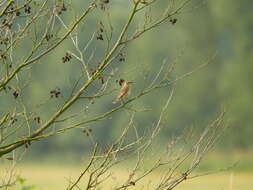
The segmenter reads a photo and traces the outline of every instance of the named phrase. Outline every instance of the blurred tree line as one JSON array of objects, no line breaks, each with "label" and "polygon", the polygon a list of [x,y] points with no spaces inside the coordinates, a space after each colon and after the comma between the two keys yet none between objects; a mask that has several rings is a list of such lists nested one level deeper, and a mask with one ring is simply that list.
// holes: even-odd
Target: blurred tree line
[{"label": "blurred tree line", "polygon": [[[164,61],[176,62],[176,73],[184,73],[216,55],[212,62],[214,63],[199,71],[189,78],[177,84],[174,98],[167,114],[167,119],[163,122],[164,130],[161,142],[165,139],[173,136],[186,128],[192,128],[201,130],[202,126],[212,118],[222,106],[227,108],[230,128],[223,137],[219,146],[222,150],[231,148],[246,149],[252,148],[251,134],[253,134],[252,101],[253,90],[252,86],[253,78],[251,72],[253,56],[252,52],[253,16],[251,9],[253,5],[253,1],[247,0],[242,1],[230,0],[212,0],[196,2],[184,10],[174,25],[162,26],[159,35],[155,29],[127,47],[124,64],[124,71],[118,74],[118,77],[133,81],[139,84],[146,84],[148,78],[155,78],[149,74],[154,68],[161,67]],[[65,51],[72,44],[70,43],[57,49],[58,53],[47,57],[44,61],[49,63],[34,67],[36,74],[33,78],[37,83],[42,83],[41,87],[34,85],[27,96],[27,101],[39,102],[49,95],[50,89],[61,88],[63,95],[68,93],[68,87],[71,75],[75,75],[75,70],[70,66],[74,60],[63,64],[61,59],[64,55]],[[85,135],[76,130],[45,142],[34,143],[38,148],[30,151],[38,156],[59,151],[68,151],[83,152],[87,148]],[[138,104],[139,109],[144,111],[138,114],[140,118],[136,124],[145,130],[152,125],[156,112],[148,112],[150,107],[158,112],[163,103],[159,97],[168,96],[167,91],[155,93],[142,99]],[[108,139],[112,139],[126,123],[125,112],[113,114],[117,121],[108,120],[105,127],[97,126],[93,131],[105,147]],[[121,1],[111,1],[114,7],[110,13],[111,21],[121,28],[125,20],[129,1]],[[96,113],[112,106],[113,97],[109,96],[95,101],[91,107],[86,107],[81,109],[92,109]],[[89,30],[85,29],[83,37],[88,39],[96,29],[96,24],[101,20],[107,20],[102,15],[94,15],[90,20]],[[83,1],[72,1],[74,7],[85,6]],[[10,103],[16,103],[6,97],[6,102],[1,102],[1,105],[6,106]],[[41,118],[46,117],[49,108],[45,106]],[[97,42],[96,49],[105,48],[102,43]],[[59,68],[50,65],[50,62],[59,62]],[[58,80],[58,76],[66,76],[66,80]],[[133,86],[132,94],[139,91]],[[153,7],[158,13],[161,7]],[[99,62],[99,53],[94,58]],[[130,70],[128,64],[135,68]],[[45,70],[48,76],[42,75]],[[44,93],[46,88],[48,93]],[[57,102],[53,102],[56,107]]]},{"label": "blurred tree line", "polygon": [[[207,120],[220,109],[221,104],[228,109],[228,116],[230,128],[223,137],[219,146],[222,150],[229,149],[247,149],[252,148],[252,142],[251,137],[253,133],[252,122],[252,108],[253,104],[251,100],[253,89],[252,83],[253,79],[252,72],[252,55],[253,14],[250,7],[253,7],[253,2],[249,0],[244,1],[228,0],[213,0],[195,4],[183,13],[174,28],[164,29],[164,33],[158,36],[155,31],[151,34],[153,37],[146,37],[143,41],[150,44],[142,46],[137,50],[143,61],[155,67],[163,61],[161,59],[167,56],[170,61],[178,60],[177,68],[179,72],[183,72],[197,64],[200,64],[206,58],[217,52],[213,65],[212,65],[179,84],[176,88],[176,95],[168,114],[168,122],[166,125],[164,134],[165,138],[176,132],[188,127],[201,128],[199,121]],[[153,54],[145,55],[146,49],[142,47],[147,47],[153,48]],[[151,102],[158,103],[158,97],[156,102],[154,97],[150,97],[146,103]],[[156,41],[148,40],[156,37]],[[160,94],[157,96],[163,96],[166,94]],[[135,62],[134,59],[129,62]]]}]

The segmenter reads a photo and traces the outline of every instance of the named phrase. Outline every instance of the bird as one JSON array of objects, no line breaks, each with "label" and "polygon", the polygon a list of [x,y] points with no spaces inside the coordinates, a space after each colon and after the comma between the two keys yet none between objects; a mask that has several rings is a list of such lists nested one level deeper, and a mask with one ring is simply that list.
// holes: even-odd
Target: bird
[{"label": "bird", "polygon": [[128,94],[130,90],[130,85],[134,82],[123,80],[121,79],[119,83],[121,86],[121,90],[120,88],[119,93],[115,101],[113,102],[115,103],[120,100],[124,99]]}]

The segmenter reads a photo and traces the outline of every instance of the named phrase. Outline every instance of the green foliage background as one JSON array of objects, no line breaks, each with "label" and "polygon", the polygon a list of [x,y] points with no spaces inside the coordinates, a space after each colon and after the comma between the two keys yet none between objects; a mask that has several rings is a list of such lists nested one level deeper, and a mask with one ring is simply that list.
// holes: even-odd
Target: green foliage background
[{"label": "green foliage background", "polygon": [[[212,120],[223,105],[229,110],[227,116],[230,121],[230,127],[221,140],[219,146],[220,150],[243,149],[252,149],[253,119],[252,115],[253,77],[252,73],[253,47],[253,15],[252,11],[253,1],[249,0],[240,1],[232,0],[211,0],[196,2],[186,8],[178,18],[178,22],[174,25],[164,25],[146,34],[128,46],[126,50],[126,62],[118,63],[121,70],[116,76],[137,82],[133,87],[132,95],[138,92],[140,87],[144,86],[147,81],[145,77],[152,79],[151,73],[161,67],[165,58],[169,62],[177,62],[176,75],[182,74],[201,64],[216,53],[217,55],[211,65],[177,84],[174,98],[166,114],[166,118],[163,123],[164,127],[160,143],[188,128],[192,128],[197,131],[202,129],[208,121]],[[60,88],[64,96],[70,94],[69,90],[79,69],[76,65],[74,60],[64,64],[60,61],[68,49],[73,49],[70,39],[53,53],[42,60],[43,64],[35,65],[33,69],[32,82],[29,86],[27,94],[22,95],[28,106],[34,103],[43,103],[46,99],[48,103],[38,113],[42,118],[47,118],[56,108],[59,104],[58,100],[49,99],[51,89]],[[34,148],[29,151],[31,156],[55,156],[59,152],[63,153],[72,152],[71,157],[81,155],[90,147],[87,138],[80,130],[74,130],[69,133],[38,142],[33,144]],[[150,112],[142,112],[137,115],[136,125],[143,131],[152,126],[157,117],[164,102],[163,98],[168,96],[168,90],[162,90],[139,100],[136,106],[140,109],[154,109]],[[127,123],[124,112],[113,114],[113,118],[97,123],[93,131],[94,137],[104,146],[117,136],[120,131]],[[124,23],[131,6],[129,1],[122,1],[111,0],[111,19],[114,25],[115,36]],[[92,104],[76,104],[72,111],[88,109],[90,111],[83,117],[88,117],[94,113],[100,113],[112,107],[113,96],[107,96],[97,100]],[[84,46],[96,29],[98,21],[106,21],[104,11],[95,11],[82,28],[79,28]],[[102,42],[95,42],[97,49],[95,60],[99,63],[105,46]],[[2,110],[6,110],[9,104],[16,104],[11,95],[5,93],[6,98],[1,104]],[[76,14],[88,3],[78,0],[72,1]],[[29,41],[25,44],[20,44],[19,54],[22,55],[29,47]],[[76,15],[67,14],[62,16],[67,20]],[[153,8],[156,13],[161,12],[162,6]],[[110,85],[117,87],[116,83]],[[50,64],[55,62],[59,64]],[[24,81],[26,76],[24,72]],[[114,98],[117,92],[113,94]]]}]

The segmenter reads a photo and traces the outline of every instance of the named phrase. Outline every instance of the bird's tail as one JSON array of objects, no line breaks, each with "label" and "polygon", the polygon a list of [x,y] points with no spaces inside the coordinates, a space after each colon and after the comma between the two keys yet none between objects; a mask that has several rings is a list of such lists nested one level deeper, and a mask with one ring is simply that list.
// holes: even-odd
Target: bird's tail
[{"label": "bird's tail", "polygon": [[118,96],[116,99],[114,99],[112,103],[115,104],[119,101],[119,100]]}]

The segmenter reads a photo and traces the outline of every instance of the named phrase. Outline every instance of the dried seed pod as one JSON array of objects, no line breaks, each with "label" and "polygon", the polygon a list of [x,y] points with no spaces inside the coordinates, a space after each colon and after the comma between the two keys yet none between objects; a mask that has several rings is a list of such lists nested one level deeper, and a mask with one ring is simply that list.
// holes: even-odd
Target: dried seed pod
[{"label": "dried seed pod", "polygon": [[16,89],[13,93],[13,95],[15,99],[19,96],[19,93]]},{"label": "dried seed pod", "polygon": [[170,18],[170,22],[174,25],[177,21],[177,19],[175,18],[171,19]]}]

